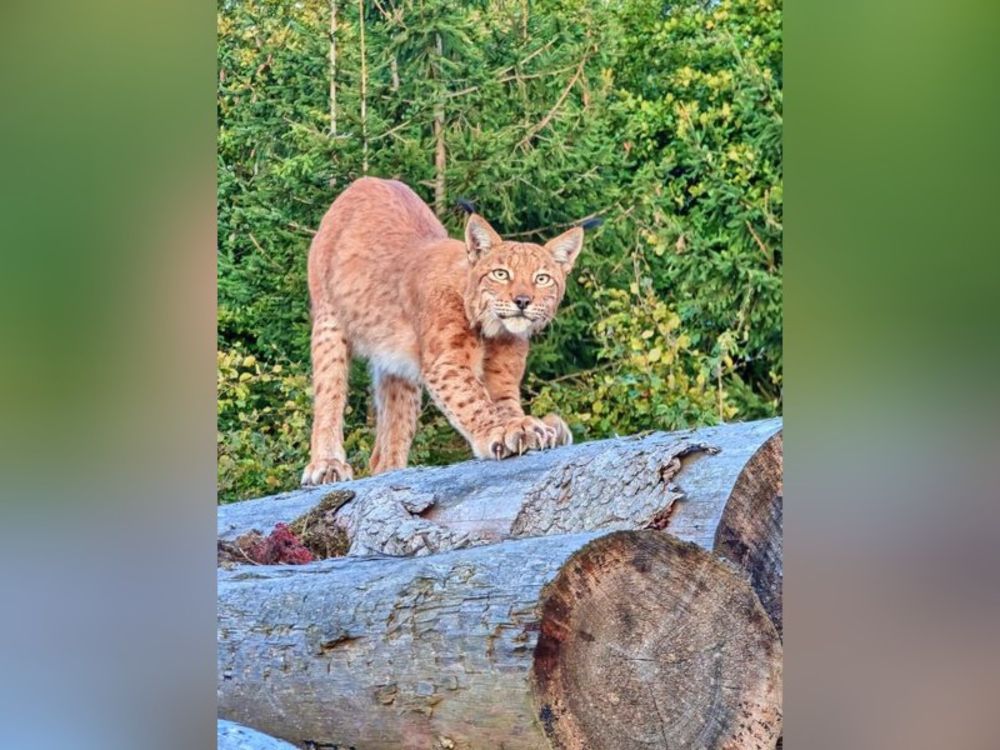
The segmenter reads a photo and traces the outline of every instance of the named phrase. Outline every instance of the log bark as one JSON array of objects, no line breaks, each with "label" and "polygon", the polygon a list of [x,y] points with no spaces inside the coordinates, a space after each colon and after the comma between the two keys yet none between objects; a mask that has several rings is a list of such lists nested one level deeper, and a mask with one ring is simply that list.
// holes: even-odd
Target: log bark
[{"label": "log bark", "polygon": [[673,433],[661,433],[585,443],[496,462],[472,461],[445,467],[407,469],[375,477],[224,506],[218,512],[220,538],[231,539],[255,528],[266,532],[278,522],[289,523],[314,508],[333,492],[350,491],[354,498],[340,506],[330,521],[347,531],[350,555],[422,555],[525,537],[593,531],[657,528],[726,557],[745,571],[780,633],[782,608],[781,599],[782,442],[780,418]]},{"label": "log bark", "polygon": [[781,730],[781,643],[775,629],[742,574],[716,556],[657,530],[538,537],[422,557],[400,558],[372,557],[329,559],[304,566],[254,567],[219,571],[219,714],[300,746],[353,747],[363,750],[501,748],[523,750],[549,748],[773,748]]},{"label": "log bark", "polygon": [[217,723],[217,741],[216,750],[295,750],[294,746],[286,742],[233,722],[220,719]]}]

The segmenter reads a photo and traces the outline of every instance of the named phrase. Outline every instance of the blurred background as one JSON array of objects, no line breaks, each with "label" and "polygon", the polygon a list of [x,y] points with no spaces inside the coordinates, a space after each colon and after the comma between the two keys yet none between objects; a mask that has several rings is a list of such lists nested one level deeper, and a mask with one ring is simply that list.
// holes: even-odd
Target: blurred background
[{"label": "blurred background", "polygon": [[[461,236],[464,215],[454,207],[457,198],[470,199],[504,237],[542,242],[585,217],[600,216],[606,223],[588,237],[561,310],[551,328],[534,342],[523,392],[533,412],[561,412],[578,440],[770,416],[782,412],[782,14],[780,0],[679,0],[491,0],[461,4],[446,0],[302,1],[222,0],[218,8],[218,493],[222,502],[294,488],[307,459],[311,418],[308,293],[305,272],[309,241],[330,203],[351,181],[365,174],[401,179],[426,199],[454,236]],[[360,474],[372,449],[374,424],[364,363],[356,362],[352,372],[346,431],[347,458]],[[427,399],[410,464],[439,464],[472,457],[465,442]]]}]

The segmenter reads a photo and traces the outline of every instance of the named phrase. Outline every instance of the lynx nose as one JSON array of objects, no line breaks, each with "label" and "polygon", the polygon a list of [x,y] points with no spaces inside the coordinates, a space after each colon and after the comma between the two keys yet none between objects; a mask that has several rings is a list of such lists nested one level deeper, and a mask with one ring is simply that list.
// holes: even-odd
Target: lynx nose
[{"label": "lynx nose", "polygon": [[513,300],[516,306],[521,310],[525,310],[532,300],[531,296],[523,295],[517,295]]}]

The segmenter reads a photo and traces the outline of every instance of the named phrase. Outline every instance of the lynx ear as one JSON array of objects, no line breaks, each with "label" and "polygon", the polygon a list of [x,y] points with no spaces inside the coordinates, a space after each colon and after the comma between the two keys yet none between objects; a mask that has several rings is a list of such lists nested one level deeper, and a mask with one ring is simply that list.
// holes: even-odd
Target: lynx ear
[{"label": "lynx ear", "polygon": [[551,252],[554,260],[562,266],[566,272],[571,270],[582,247],[584,236],[584,230],[580,227],[574,227],[546,243],[545,247]]},{"label": "lynx ear", "polygon": [[502,243],[501,238],[485,219],[475,213],[471,213],[468,217],[465,232],[465,240],[471,263],[475,262],[482,256]]}]

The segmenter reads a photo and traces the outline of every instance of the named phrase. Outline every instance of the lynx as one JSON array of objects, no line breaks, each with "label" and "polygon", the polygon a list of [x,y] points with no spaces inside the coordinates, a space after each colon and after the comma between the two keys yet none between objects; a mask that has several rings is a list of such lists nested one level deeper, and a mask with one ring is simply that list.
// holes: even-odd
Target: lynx
[{"label": "lynx", "polygon": [[422,386],[479,458],[497,459],[572,442],[566,423],[553,413],[540,419],[525,415],[519,397],[530,336],[543,329],[552,319],[565,291],[565,282],[583,245],[583,229],[576,226],[543,245],[506,241],[476,212],[468,215],[464,241],[451,239],[432,211],[410,188],[398,181],[366,177],[353,182],[331,205],[312,243],[307,266],[312,310],[312,350],[314,410],[310,461],[301,478],[304,486],[352,479],[343,444],[343,421],[350,357],[367,357],[371,366],[376,414],[376,438],[369,469],[374,474],[405,467],[418,420]]}]

